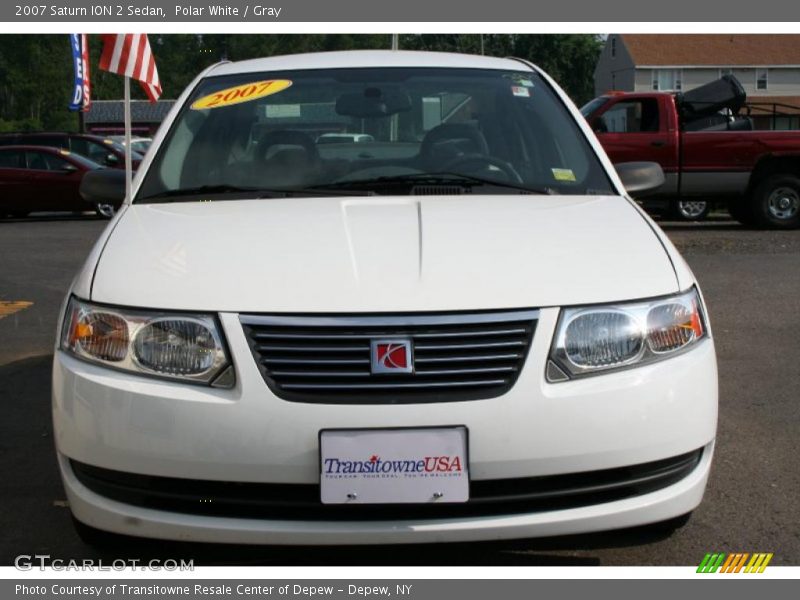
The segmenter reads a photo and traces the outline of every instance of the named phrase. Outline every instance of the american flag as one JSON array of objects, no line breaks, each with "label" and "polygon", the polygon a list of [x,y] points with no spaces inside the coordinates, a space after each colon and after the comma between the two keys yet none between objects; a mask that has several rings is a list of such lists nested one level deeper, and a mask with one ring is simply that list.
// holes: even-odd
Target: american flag
[{"label": "american flag", "polygon": [[148,39],[147,34],[107,34],[103,36],[104,44],[100,62],[100,68],[111,72],[138,80],[151,102],[155,102],[162,92],[155,62]]}]

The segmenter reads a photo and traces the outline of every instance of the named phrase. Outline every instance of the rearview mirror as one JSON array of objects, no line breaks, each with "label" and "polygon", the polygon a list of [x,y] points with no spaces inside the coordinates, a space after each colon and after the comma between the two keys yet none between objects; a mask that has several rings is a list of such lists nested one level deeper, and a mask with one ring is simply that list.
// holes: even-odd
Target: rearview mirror
[{"label": "rearview mirror", "polygon": [[125,171],[117,169],[98,169],[86,173],[82,179],[79,192],[84,201],[93,205],[102,204],[110,204],[119,209],[125,198]]},{"label": "rearview mirror", "polygon": [[640,197],[645,196],[656,191],[664,184],[665,180],[664,172],[659,164],[654,162],[627,162],[615,164],[614,166],[627,192],[632,196]]},{"label": "rearview mirror", "polygon": [[341,94],[337,100],[335,110],[338,115],[360,118],[366,118],[385,117],[410,110],[412,105],[409,95],[401,88],[394,86],[383,86],[382,88],[376,87],[368,87],[361,92]]}]

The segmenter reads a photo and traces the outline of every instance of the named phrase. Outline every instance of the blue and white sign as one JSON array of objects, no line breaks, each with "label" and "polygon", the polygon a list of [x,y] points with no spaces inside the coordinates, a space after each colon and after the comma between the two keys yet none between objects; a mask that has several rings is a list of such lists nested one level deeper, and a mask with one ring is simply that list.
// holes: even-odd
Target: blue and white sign
[{"label": "blue and white sign", "polygon": [[85,73],[84,64],[82,42],[83,34],[70,34],[70,42],[72,50],[72,58],[75,76],[72,96],[69,108],[72,111],[79,111],[84,109],[84,95],[85,91],[84,84]]}]

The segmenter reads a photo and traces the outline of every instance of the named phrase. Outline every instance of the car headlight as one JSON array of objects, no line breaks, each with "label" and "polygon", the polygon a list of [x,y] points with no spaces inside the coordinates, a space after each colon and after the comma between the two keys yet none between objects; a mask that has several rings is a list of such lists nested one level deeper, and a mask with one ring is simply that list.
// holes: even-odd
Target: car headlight
[{"label": "car headlight", "polygon": [[209,314],[179,314],[95,305],[72,298],[68,305],[61,337],[61,349],[85,360],[114,368],[148,375],[211,385],[215,387],[232,387],[234,383],[234,371],[223,341],[222,334],[215,317]]},{"label": "car headlight", "polygon": [[699,297],[695,288],[687,292],[671,297],[631,303],[563,309],[559,319],[547,369],[547,380],[554,382],[652,362],[668,358],[686,350],[708,335]]}]

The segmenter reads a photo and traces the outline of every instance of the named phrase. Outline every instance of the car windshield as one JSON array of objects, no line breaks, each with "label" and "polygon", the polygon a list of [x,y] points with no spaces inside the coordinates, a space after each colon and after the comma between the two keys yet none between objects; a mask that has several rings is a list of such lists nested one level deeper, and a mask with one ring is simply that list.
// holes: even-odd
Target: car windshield
[{"label": "car windshield", "polygon": [[609,193],[613,189],[597,157],[571,115],[546,81],[532,71],[436,68],[358,68],[251,73],[205,79],[194,89],[158,150],[137,195],[136,202],[188,201],[200,199],[348,194],[390,195],[430,193],[513,194],[566,194]]},{"label": "car windshield", "polygon": [[607,102],[610,98],[603,96],[594,99],[590,101],[579,109],[584,118],[588,118],[601,107]]}]

